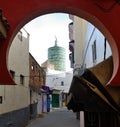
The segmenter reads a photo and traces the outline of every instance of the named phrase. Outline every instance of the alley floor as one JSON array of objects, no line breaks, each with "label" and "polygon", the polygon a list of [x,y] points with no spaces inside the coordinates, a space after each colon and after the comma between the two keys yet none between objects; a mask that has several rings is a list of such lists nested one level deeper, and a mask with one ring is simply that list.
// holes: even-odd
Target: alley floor
[{"label": "alley floor", "polygon": [[76,119],[76,117],[75,113],[72,113],[74,112],[68,110],[65,108],[57,108],[55,109],[54,109],[50,112],[44,115],[44,117],[36,118],[36,119],[31,121],[28,126],[25,127],[80,127],[79,122],[80,121]]}]

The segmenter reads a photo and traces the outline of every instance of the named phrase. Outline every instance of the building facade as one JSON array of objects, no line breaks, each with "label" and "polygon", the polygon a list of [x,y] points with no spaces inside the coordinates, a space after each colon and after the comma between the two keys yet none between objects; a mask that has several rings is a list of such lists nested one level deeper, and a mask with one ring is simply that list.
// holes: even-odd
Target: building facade
[{"label": "building facade", "polygon": [[85,39],[85,48],[83,56],[84,60],[84,65],[85,63],[86,68],[88,68],[92,67],[101,62],[105,60],[109,57],[112,56],[112,52],[109,44],[104,35],[94,26],[90,23],[88,23],[87,28]]},{"label": "building facade", "polygon": [[16,84],[6,85],[0,85],[0,96],[2,100],[0,104],[0,127],[13,126],[21,127],[28,123],[29,119],[29,105],[30,101],[29,90],[29,76],[28,78],[29,72],[29,35],[23,28],[22,30],[18,32],[18,33],[15,37],[10,48],[8,58],[8,69],[10,73],[11,77],[12,77]]},{"label": "building facade", "polygon": [[30,77],[29,81],[30,91],[30,114],[31,118],[35,118],[35,117],[40,115],[44,112],[47,112],[47,97],[46,90],[45,92],[42,88],[42,86],[45,86],[46,82],[46,72],[44,70],[38,63],[33,56],[29,53],[29,63]]},{"label": "building facade", "polygon": [[[73,78],[70,90],[70,92],[73,96],[72,95],[71,99],[68,104],[68,109],[72,109],[72,110],[77,112],[77,118],[80,118],[80,125],[84,127],[84,126],[87,127],[92,126],[93,123],[95,127],[102,126],[119,126],[119,116],[117,112],[116,114],[116,109],[119,113],[119,101],[115,101],[120,99],[119,98],[119,87],[114,88],[107,86],[107,84],[111,77],[113,72],[112,53],[111,48],[106,38],[105,37],[95,26],[81,18],[74,16],[73,20],[73,31],[74,49],[73,47],[74,53],[74,65]],[[106,117],[109,113],[109,119],[114,122],[107,123],[107,117]],[[108,102],[104,102],[106,101],[101,97],[103,96],[107,98]],[[111,107],[107,106],[110,101],[111,105]],[[94,122],[91,120],[94,116]],[[98,91],[94,90],[98,88]],[[101,95],[97,93],[101,92]],[[117,106],[113,106],[114,104]],[[112,107],[114,107],[114,111]],[[108,76],[107,78],[105,77]],[[93,89],[91,88],[94,87]],[[107,97],[109,96],[110,98]],[[118,120],[117,122],[115,121]]]},{"label": "building facade", "polygon": [[[108,58],[108,57],[112,55],[111,49],[108,42],[102,33],[94,26],[90,23],[83,19],[76,16],[74,16],[70,15],[70,19],[72,20],[70,24],[69,25],[69,32],[70,37],[69,48],[74,57],[69,57],[72,64],[71,66],[75,69],[74,70],[78,68],[87,68],[92,67]],[[69,55],[71,56],[71,54]]]}]

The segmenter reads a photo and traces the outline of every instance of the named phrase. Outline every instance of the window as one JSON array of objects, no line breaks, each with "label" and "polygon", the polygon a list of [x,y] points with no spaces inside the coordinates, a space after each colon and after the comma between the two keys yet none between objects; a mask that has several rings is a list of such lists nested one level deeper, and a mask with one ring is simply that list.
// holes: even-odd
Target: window
[{"label": "window", "polygon": [[20,75],[20,84],[24,85],[24,76],[22,75]]},{"label": "window", "polygon": [[31,65],[31,70],[34,70],[34,65]]},{"label": "window", "polygon": [[61,86],[64,86],[64,82],[62,80],[61,82]]},{"label": "window", "polygon": [[18,34],[18,38],[21,42],[22,40],[22,32],[20,30]]},{"label": "window", "polygon": [[93,63],[96,63],[97,58],[96,47],[96,40],[95,40],[92,46],[92,50],[93,58]]},{"label": "window", "polygon": [[15,78],[15,72],[11,70],[10,71],[10,75],[11,75],[14,80]]},{"label": "window", "polygon": [[3,101],[3,97],[1,96],[0,96],[0,103],[1,105]]},{"label": "window", "polygon": [[106,58],[106,42],[107,44],[106,40],[107,41],[105,37],[104,39],[104,61]]}]

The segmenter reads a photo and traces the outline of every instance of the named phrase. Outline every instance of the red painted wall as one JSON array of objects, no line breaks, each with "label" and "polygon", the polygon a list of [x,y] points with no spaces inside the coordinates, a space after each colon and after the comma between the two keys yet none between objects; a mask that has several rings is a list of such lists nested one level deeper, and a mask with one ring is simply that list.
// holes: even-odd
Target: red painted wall
[{"label": "red painted wall", "polygon": [[23,26],[28,22],[38,16],[45,14],[56,12],[64,12],[76,15],[81,17],[89,21],[95,25],[106,37],[107,39],[110,43],[112,49],[114,61],[114,71],[112,79],[111,77],[110,85],[120,85],[120,72],[119,61],[120,49],[119,51],[120,45],[120,30],[119,26],[120,20],[120,5],[116,4],[111,10],[107,11],[104,9],[108,9],[113,6],[114,0],[108,0],[104,1],[98,0],[51,0],[13,0],[10,2],[7,0],[1,0],[0,3],[0,7],[3,11],[3,15],[6,17],[11,27],[6,40],[0,42],[0,84],[14,84],[14,83],[9,74],[7,68],[7,57],[9,49],[9,47],[14,36],[22,26]]}]

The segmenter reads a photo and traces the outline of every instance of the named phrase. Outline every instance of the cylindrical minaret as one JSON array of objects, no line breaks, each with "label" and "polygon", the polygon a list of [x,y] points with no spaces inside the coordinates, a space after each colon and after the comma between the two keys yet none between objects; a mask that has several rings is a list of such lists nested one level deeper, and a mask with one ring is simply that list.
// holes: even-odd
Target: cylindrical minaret
[{"label": "cylindrical minaret", "polygon": [[50,64],[54,65],[54,70],[63,71],[65,71],[65,54],[66,56],[65,52],[65,48],[58,46],[57,45],[57,38],[55,41],[55,46],[48,48],[48,60]]}]

